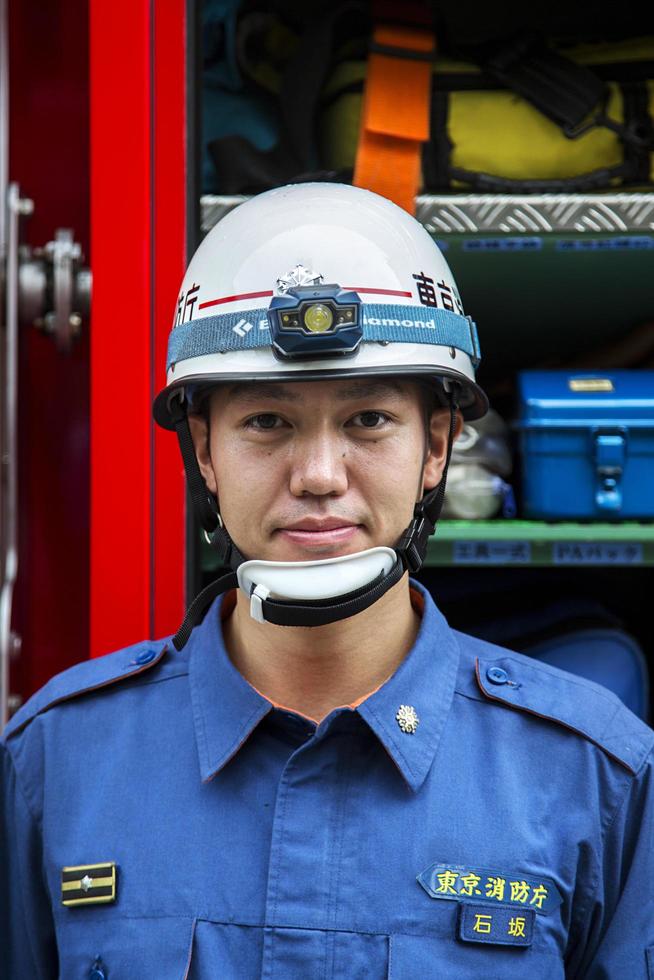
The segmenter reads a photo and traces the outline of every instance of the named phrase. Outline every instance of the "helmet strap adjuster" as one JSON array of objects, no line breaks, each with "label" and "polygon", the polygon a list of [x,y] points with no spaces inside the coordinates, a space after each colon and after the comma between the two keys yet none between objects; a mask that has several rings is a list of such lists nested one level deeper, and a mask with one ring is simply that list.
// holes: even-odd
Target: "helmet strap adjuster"
[{"label": "helmet strap adjuster", "polygon": [[396,547],[408,571],[414,573],[418,571],[422,565],[426,554],[428,539],[434,531],[434,524],[425,516],[421,502],[415,506],[413,519],[404,532]]}]

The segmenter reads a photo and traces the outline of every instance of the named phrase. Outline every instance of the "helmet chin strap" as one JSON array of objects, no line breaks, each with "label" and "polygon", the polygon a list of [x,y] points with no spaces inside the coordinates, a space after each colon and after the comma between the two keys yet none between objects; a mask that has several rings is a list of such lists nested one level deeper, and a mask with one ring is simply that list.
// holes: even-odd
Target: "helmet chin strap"
[{"label": "helmet chin strap", "polygon": [[413,518],[393,549],[381,547],[331,559],[301,562],[276,562],[245,559],[231,539],[221,519],[215,498],[208,491],[198,464],[184,405],[178,400],[171,409],[187,476],[187,481],[194,508],[208,540],[219,554],[225,572],[200,592],[191,604],[180,628],[172,640],[176,650],[182,650],[193,628],[201,621],[208,606],[216,596],[238,586],[249,596],[251,614],[255,620],[283,626],[311,627],[324,625],[350,617],[370,607],[401,579],[405,572],[417,573],[425,560],[429,536],[434,532],[442,507],[456,424],[456,390],[446,386],[450,411],[450,423],[446,461],[440,483],[415,504]]}]

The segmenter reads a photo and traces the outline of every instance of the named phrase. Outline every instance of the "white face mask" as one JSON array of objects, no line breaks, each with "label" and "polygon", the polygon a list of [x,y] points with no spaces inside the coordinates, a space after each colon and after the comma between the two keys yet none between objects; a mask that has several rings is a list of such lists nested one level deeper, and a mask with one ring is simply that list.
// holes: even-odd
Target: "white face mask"
[{"label": "white face mask", "polygon": [[311,561],[285,562],[267,561],[255,559],[243,562],[237,569],[238,584],[250,600],[250,614],[257,622],[266,622],[263,613],[262,602],[268,598],[280,600],[313,601],[332,598],[346,594],[369,585],[380,576],[389,574],[398,557],[392,549],[385,547],[376,547],[358,553],[326,559]]}]

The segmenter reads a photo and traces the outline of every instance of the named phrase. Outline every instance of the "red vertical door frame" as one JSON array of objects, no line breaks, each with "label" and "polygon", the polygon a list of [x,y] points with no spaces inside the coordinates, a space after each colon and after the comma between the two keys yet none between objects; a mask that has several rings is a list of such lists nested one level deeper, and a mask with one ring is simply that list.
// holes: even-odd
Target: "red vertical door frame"
[{"label": "red vertical door frame", "polygon": [[139,640],[172,632],[180,622],[184,604],[184,480],[173,435],[155,431],[151,411],[152,398],[163,383],[166,340],[185,264],[186,210],[186,14],[184,0],[112,0],[90,0],[91,265],[94,279],[91,318],[91,448],[90,655],[98,655]]},{"label": "red vertical door frame", "polygon": [[[189,6],[185,0],[152,0],[156,15],[154,27],[154,45],[155,59],[153,105],[154,144],[155,148],[153,199],[155,203],[153,232],[155,261],[153,298],[154,312],[154,358],[149,416],[154,395],[164,385],[167,343],[179,290],[187,262],[187,210],[189,179],[188,162],[187,86],[189,78],[195,75],[187,67],[188,37],[187,13]],[[151,628],[155,637],[177,631],[184,612],[185,556],[185,483],[184,470],[176,435],[154,426],[152,509],[153,507],[152,563],[154,584]]]}]

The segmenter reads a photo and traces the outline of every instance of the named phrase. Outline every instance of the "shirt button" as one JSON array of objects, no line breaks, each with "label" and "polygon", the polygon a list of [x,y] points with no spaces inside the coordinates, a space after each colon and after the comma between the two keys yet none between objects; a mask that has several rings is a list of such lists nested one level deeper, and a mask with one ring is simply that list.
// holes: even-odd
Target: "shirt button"
[{"label": "shirt button", "polygon": [[502,668],[493,666],[488,668],[486,672],[487,679],[492,683],[498,685],[502,685],[509,682],[509,674]]},{"label": "shirt button", "polygon": [[143,651],[136,656],[135,659],[127,666],[136,665],[144,665],[150,663],[156,656],[155,652],[150,650],[151,651]]},{"label": "shirt button", "polygon": [[89,980],[106,980],[106,977],[104,965],[100,957],[97,957],[94,962],[89,975]]}]

